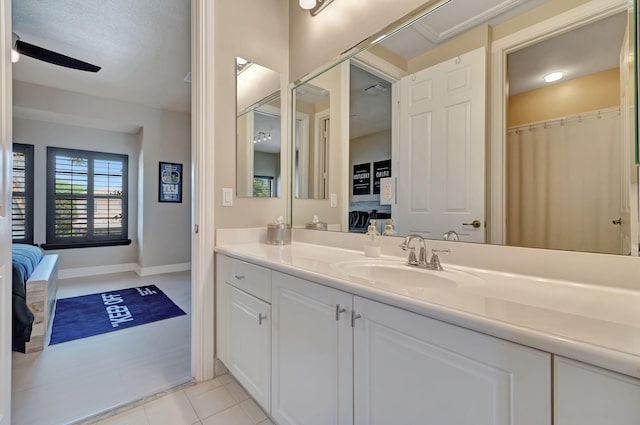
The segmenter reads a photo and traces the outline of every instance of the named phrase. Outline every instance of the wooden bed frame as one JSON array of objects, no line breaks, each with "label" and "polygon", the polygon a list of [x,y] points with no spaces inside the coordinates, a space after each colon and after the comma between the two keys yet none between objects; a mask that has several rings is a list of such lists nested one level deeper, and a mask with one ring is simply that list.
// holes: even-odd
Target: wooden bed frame
[{"label": "wooden bed frame", "polygon": [[43,350],[46,336],[54,313],[58,283],[58,254],[47,254],[42,259],[31,275],[26,284],[26,295],[27,305],[35,316],[32,328],[31,337],[30,341],[25,344],[25,353],[37,352]]}]

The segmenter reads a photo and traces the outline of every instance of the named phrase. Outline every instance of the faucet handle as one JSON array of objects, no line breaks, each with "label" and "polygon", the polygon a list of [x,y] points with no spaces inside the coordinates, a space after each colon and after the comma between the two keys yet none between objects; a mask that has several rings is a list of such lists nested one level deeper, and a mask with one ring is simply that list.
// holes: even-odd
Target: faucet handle
[{"label": "faucet handle", "polygon": [[447,248],[441,248],[443,249],[436,248],[432,248],[432,255],[428,265],[428,268],[434,270],[442,271],[443,269],[439,259],[438,254],[447,254],[451,252],[451,250]]},{"label": "faucet handle", "polygon": [[419,263],[415,253],[415,249],[416,248],[412,247],[407,248],[410,249],[409,258],[408,256],[407,264],[412,265],[418,265]]}]

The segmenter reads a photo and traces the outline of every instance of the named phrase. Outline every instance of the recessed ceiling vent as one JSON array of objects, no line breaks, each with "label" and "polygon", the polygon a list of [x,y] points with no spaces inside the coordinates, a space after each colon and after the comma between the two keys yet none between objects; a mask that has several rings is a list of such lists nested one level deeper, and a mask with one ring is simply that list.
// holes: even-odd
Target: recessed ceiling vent
[{"label": "recessed ceiling vent", "polygon": [[388,92],[388,88],[381,84],[381,83],[377,83],[375,84],[370,86],[362,90],[364,92],[370,95],[378,95],[382,93]]}]

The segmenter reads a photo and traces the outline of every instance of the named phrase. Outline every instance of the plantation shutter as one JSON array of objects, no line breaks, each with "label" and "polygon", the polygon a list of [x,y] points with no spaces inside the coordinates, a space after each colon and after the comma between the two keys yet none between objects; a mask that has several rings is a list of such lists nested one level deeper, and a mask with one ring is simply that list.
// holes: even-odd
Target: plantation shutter
[{"label": "plantation shutter", "polygon": [[48,201],[47,244],[82,244],[105,241],[127,240],[127,179],[128,157],[124,155],[56,148],[48,148]]},{"label": "plantation shutter", "polygon": [[253,183],[253,197],[269,197],[273,196],[273,177],[265,176],[254,176]]},{"label": "plantation shutter", "polygon": [[12,242],[33,244],[33,155],[34,149],[32,145],[13,143],[13,150],[12,177]]}]

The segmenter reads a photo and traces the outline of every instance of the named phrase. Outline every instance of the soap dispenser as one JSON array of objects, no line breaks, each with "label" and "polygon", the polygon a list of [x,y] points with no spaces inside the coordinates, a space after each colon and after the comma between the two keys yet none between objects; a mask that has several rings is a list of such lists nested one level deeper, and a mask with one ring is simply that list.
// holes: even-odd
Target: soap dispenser
[{"label": "soap dispenser", "polygon": [[386,224],[383,232],[382,235],[387,236],[391,236],[395,235],[395,228],[393,224],[393,220],[390,218],[386,220]]},{"label": "soap dispenser", "polygon": [[366,234],[366,239],[364,247],[364,255],[368,257],[379,257],[381,254],[381,246],[380,237],[376,223],[377,220],[371,219]]}]

